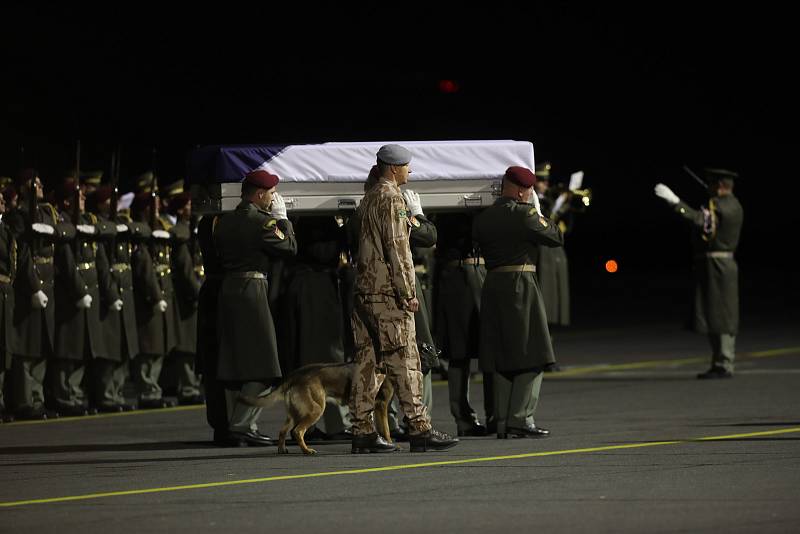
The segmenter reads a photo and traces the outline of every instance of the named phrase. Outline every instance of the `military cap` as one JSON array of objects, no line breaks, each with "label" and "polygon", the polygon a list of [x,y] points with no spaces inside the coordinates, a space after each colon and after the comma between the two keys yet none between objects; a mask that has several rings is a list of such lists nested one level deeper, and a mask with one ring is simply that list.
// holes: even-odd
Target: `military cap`
[{"label": "military cap", "polygon": [[165,196],[169,198],[184,192],[184,182],[183,178],[166,185],[161,189],[160,193]]},{"label": "military cap", "polygon": [[135,188],[137,193],[140,192],[150,193],[152,191],[152,187],[154,183],[154,174],[151,170],[139,175],[136,181],[136,186]]},{"label": "military cap", "polygon": [[536,183],[536,177],[532,171],[524,167],[516,166],[510,166],[505,173],[504,178],[522,187],[530,188]]},{"label": "military cap", "polygon": [[544,162],[536,165],[535,173],[537,180],[543,180],[541,181],[549,180],[549,178],[551,167],[551,162]]},{"label": "military cap", "polygon": [[168,212],[173,215],[177,213],[177,211],[185,207],[191,200],[191,194],[187,192],[182,192],[170,198],[168,206]]},{"label": "military cap", "polygon": [[406,148],[397,144],[387,144],[380,148],[377,153],[377,160],[385,164],[392,165],[405,165],[411,162],[412,156],[411,152]]},{"label": "military cap", "polygon": [[152,196],[150,192],[140,192],[135,195],[131,204],[131,208],[134,212],[138,212],[151,205],[152,200]]},{"label": "military cap", "polygon": [[739,177],[738,173],[730,170],[719,168],[704,168],[703,171],[705,177],[707,181],[714,181],[724,179],[738,179]]},{"label": "military cap", "polygon": [[81,171],[80,176],[81,182],[87,184],[97,186],[100,184],[103,176],[103,170],[97,170],[95,171]]},{"label": "military cap", "polygon": [[276,186],[280,180],[278,176],[263,170],[255,170],[245,175],[244,182],[263,189],[270,189]]},{"label": "military cap", "polygon": [[26,168],[21,170],[17,176],[16,184],[18,188],[19,187],[29,185],[31,180],[39,176],[38,170],[31,168]]}]

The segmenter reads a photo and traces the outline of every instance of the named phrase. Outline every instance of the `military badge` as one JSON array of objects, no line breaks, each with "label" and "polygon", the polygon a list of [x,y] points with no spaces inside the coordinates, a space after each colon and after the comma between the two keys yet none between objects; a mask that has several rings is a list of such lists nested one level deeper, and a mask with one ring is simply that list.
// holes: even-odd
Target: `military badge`
[{"label": "military badge", "polygon": [[277,237],[282,240],[286,237],[285,236],[283,232],[276,226],[275,227],[274,232]]},{"label": "military badge", "polygon": [[547,220],[542,216],[540,216],[539,219],[540,224],[544,227],[547,228],[548,226]]},{"label": "military badge", "polygon": [[535,216],[537,213],[537,211],[535,207],[531,207],[528,212],[528,216]]},{"label": "military badge", "polygon": [[397,212],[398,221],[408,217],[407,211],[404,209],[399,209]]},{"label": "military badge", "polygon": [[276,227],[277,223],[277,220],[273,218],[274,219],[270,219],[263,225],[264,229],[268,229],[268,230],[274,227]]},{"label": "military badge", "polygon": [[409,225],[419,228],[421,225],[421,224],[416,217],[412,215],[408,220],[409,221]]}]

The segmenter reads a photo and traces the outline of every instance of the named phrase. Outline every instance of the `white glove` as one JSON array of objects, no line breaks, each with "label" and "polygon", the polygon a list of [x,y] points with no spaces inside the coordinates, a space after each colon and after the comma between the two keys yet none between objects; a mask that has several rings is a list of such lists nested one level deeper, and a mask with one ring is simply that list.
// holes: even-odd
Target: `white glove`
[{"label": "white glove", "polygon": [[37,233],[50,235],[54,234],[54,230],[53,226],[47,224],[39,223],[33,223],[32,226],[33,231]]},{"label": "white glove", "polygon": [[271,205],[271,214],[277,219],[288,219],[287,213],[287,209],[283,198],[279,193],[274,193]]},{"label": "white glove", "polygon": [[48,301],[48,297],[41,289],[32,295],[31,301],[33,309],[43,309],[47,307]]},{"label": "white glove", "polygon": [[537,193],[534,190],[531,195],[532,203],[534,206],[538,214],[543,216],[541,209],[539,198]]},{"label": "white glove", "polygon": [[81,233],[88,234],[94,234],[95,232],[95,227],[92,225],[88,225],[82,224],[76,226],[77,230]]},{"label": "white glove", "polygon": [[129,229],[127,225],[123,224],[117,224],[116,227],[116,229],[118,233],[127,232]]},{"label": "white glove", "polygon": [[88,295],[85,295],[80,299],[76,302],[76,307],[80,309],[87,309],[91,307],[92,299],[91,295],[87,294]]},{"label": "white glove", "polygon": [[412,190],[403,190],[403,195],[405,199],[408,208],[412,216],[423,215],[420,198],[419,194]]},{"label": "white glove", "polygon": [[119,299],[117,299],[111,304],[110,309],[118,312],[122,310],[123,306],[123,301]]},{"label": "white glove", "polygon": [[657,196],[663,199],[671,205],[677,204],[681,199],[668,187],[661,183],[655,185],[654,191]]},{"label": "white glove", "polygon": [[156,230],[152,231],[152,233],[153,238],[164,239],[170,239],[170,235],[167,231],[161,230]]},{"label": "white glove", "polygon": [[161,300],[157,302],[156,307],[162,313],[166,311],[168,306],[167,302],[163,300]]}]

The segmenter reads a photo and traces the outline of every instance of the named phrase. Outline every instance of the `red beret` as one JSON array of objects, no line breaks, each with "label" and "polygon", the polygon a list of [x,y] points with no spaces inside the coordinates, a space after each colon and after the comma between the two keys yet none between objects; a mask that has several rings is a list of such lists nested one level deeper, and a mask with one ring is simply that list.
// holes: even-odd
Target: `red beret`
[{"label": "red beret", "polygon": [[55,197],[57,201],[62,201],[68,199],[73,199],[75,195],[76,191],[78,187],[78,183],[72,178],[66,178],[59,187],[55,188]]},{"label": "red beret", "polygon": [[113,191],[112,187],[107,185],[103,185],[94,190],[90,196],[93,196],[95,204],[101,204],[110,199],[112,195]]},{"label": "red beret", "polygon": [[136,194],[132,202],[131,207],[134,212],[139,212],[152,204],[152,197],[151,193],[147,192],[141,192]]},{"label": "red beret", "polygon": [[18,175],[15,183],[17,187],[21,187],[30,184],[31,179],[33,179],[39,175],[35,169],[31,168],[25,168],[20,171]]},{"label": "red beret", "polygon": [[191,200],[191,194],[187,192],[183,192],[176,195],[169,200],[168,209],[168,213],[175,215],[177,211],[185,207]]},{"label": "red beret", "polygon": [[279,177],[264,170],[256,170],[245,175],[244,181],[250,184],[263,189],[270,189],[276,186],[279,181]]},{"label": "red beret", "polygon": [[518,166],[511,166],[506,171],[504,177],[519,186],[528,188],[533,186],[536,181],[536,176],[532,171],[526,168]]},{"label": "red beret", "polygon": [[2,192],[2,194],[6,202],[10,202],[15,198],[19,195],[18,194],[16,190],[13,186],[7,186]]}]

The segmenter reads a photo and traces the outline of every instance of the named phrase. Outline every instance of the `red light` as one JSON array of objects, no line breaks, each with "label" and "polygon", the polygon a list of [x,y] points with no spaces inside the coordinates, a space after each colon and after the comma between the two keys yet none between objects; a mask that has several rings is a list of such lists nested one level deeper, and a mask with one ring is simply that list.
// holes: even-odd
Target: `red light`
[{"label": "red light", "polygon": [[608,273],[613,273],[617,272],[618,268],[618,263],[614,260],[610,260],[605,263],[605,268]]},{"label": "red light", "polygon": [[451,80],[441,80],[439,83],[439,90],[443,93],[450,94],[458,92],[459,86],[455,81]]}]

